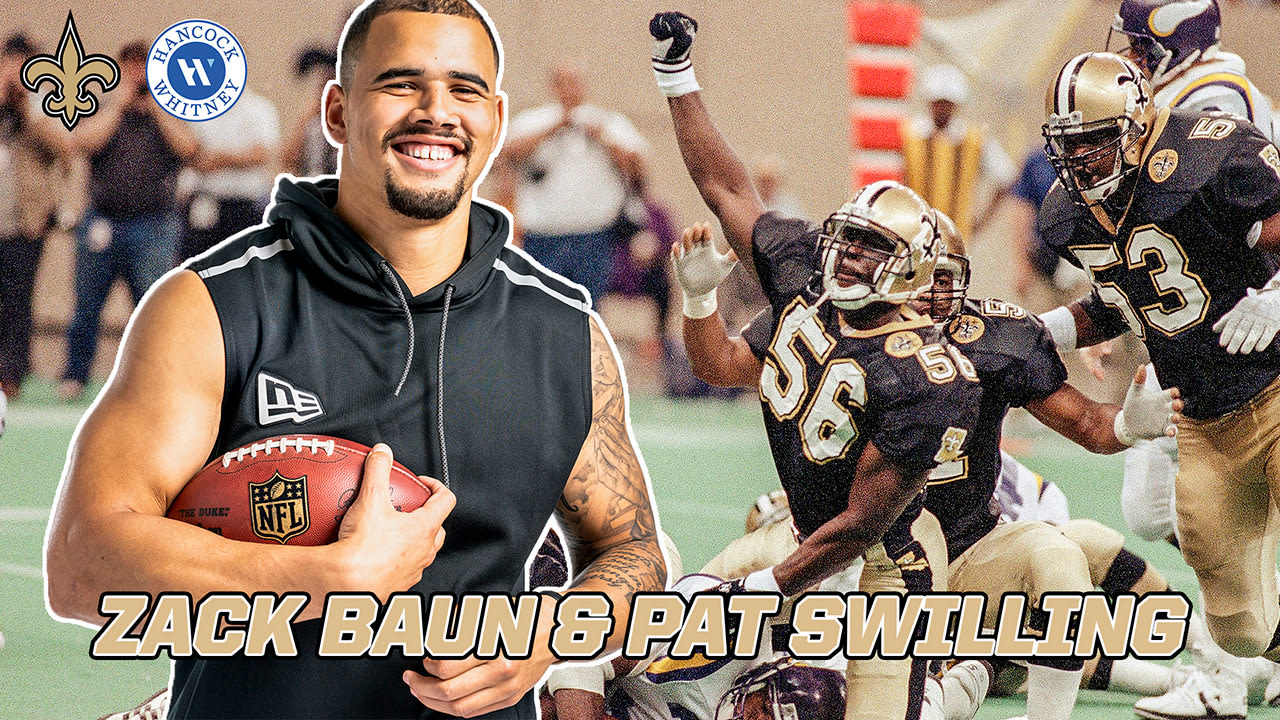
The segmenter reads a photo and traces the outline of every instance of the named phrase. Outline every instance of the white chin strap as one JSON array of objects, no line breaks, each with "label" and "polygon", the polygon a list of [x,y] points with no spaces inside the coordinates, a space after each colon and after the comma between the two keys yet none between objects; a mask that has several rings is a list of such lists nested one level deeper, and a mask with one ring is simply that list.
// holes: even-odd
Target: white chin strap
[{"label": "white chin strap", "polygon": [[1122,177],[1119,173],[1116,176],[1102,184],[1093,187],[1087,190],[1081,191],[1082,196],[1087,200],[1097,203],[1105,201],[1109,196],[1115,192],[1119,185]]},{"label": "white chin strap", "polygon": [[862,291],[846,295],[842,292],[838,296],[828,288],[823,296],[829,298],[833,305],[842,309],[853,310],[859,309],[872,301],[872,289],[868,286],[859,284],[848,288],[840,288],[844,291]]}]

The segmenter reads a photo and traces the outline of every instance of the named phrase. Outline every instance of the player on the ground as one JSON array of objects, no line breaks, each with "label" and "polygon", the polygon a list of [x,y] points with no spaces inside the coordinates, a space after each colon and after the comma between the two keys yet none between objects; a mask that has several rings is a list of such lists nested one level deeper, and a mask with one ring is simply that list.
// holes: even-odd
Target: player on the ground
[{"label": "player on the ground", "polygon": [[[680,13],[660,13],[652,19],[655,77],[668,100],[682,157],[701,195],[720,220],[735,250],[751,262],[776,316],[760,382],[765,423],[780,478],[790,497],[801,540],[798,549],[779,565],[748,575],[743,586],[794,594],[866,557],[862,591],[931,590],[934,580],[944,543],[933,516],[921,512],[919,495],[930,469],[962,453],[976,414],[977,380],[963,355],[945,345],[932,323],[903,304],[927,287],[942,247],[932,211],[913,191],[893,183],[878,183],[864,188],[828,218],[821,230],[766,212],[743,164],[721,136],[702,101],[689,58],[697,23]],[[922,661],[877,659],[850,661],[848,718],[918,718],[926,670]]]},{"label": "player on the ground", "polygon": [[[759,652],[754,658],[708,658],[700,654],[684,659],[670,657],[670,642],[659,645],[643,661],[619,657],[607,663],[562,666],[550,674],[542,704],[544,720],[673,720],[751,718],[769,719],[838,720],[844,717],[846,704],[845,661],[841,654],[827,660],[795,660],[786,654],[786,638],[792,631],[786,620],[791,611],[786,604],[781,612],[766,620]],[[926,702],[936,720],[971,720],[984,697],[990,681],[989,666],[972,659],[948,669],[939,677],[926,678]],[[672,588],[690,599],[695,593],[713,590],[723,582],[717,577],[701,573],[684,576]]]},{"label": "player on the ground", "polygon": [[[925,506],[939,518],[947,539],[950,568],[950,591],[986,592],[995,598],[1007,592],[1028,592],[1034,606],[1044,591],[1089,592],[1097,583],[1107,585],[1113,561],[1134,556],[1111,552],[1106,563],[1090,563],[1079,542],[1092,540],[1090,532],[1071,539],[1049,524],[1027,521],[1001,523],[992,499],[1002,462],[999,445],[1003,417],[1011,405],[1025,406],[1043,422],[1095,452],[1119,452],[1136,434],[1150,438],[1171,431],[1180,405],[1176,391],[1150,393],[1135,384],[1127,397],[1125,410],[1091,401],[1066,382],[1066,372],[1044,327],[1016,306],[997,300],[967,300],[969,269],[962,239],[945,215],[938,214],[950,250],[938,261],[931,290],[913,303],[916,311],[927,313],[972,360],[983,387],[982,409],[968,452],[934,469]],[[685,339],[695,373],[709,382],[743,381],[759,376],[769,318],[762,314],[737,339],[729,340],[720,317],[696,319],[685,316]],[[1083,675],[1080,660],[1031,660],[1028,717],[1035,718],[1068,717]],[[672,252],[683,291],[707,293],[706,285],[691,289],[701,278],[717,276],[709,269],[726,264],[728,257],[717,259],[706,226],[694,226]],[[768,527],[712,560],[719,570],[730,572],[743,562],[783,551],[770,545],[787,543],[780,530]],[[1042,630],[1045,613],[1032,610],[1029,625]],[[985,621],[994,627],[994,605]]]},{"label": "player on the ground", "polygon": [[[1008,522],[1020,520],[1048,522],[1057,525],[1075,524],[1078,530],[1095,534],[1098,541],[1082,544],[1092,577],[1111,595],[1169,590],[1168,584],[1155,568],[1122,547],[1123,536],[1112,529],[1090,520],[1070,520],[1067,498],[1053,482],[1042,478],[1002,451],[1001,475],[995,494],[1002,519]],[[758,498],[748,510],[746,533],[733,541],[700,572],[708,573],[711,566],[729,568],[725,577],[739,576],[776,562],[772,557],[785,557],[795,546],[793,540],[783,540],[782,530],[790,538],[790,515],[785,492],[776,490]],[[1181,682],[1190,671],[1177,665],[1171,666],[1130,657],[1115,659],[1100,657],[1085,662],[1080,688],[1148,695],[1163,693]],[[989,691],[991,696],[1007,696],[1026,689],[1027,672],[1025,665],[994,661]],[[963,713],[953,711],[952,701],[965,702],[967,693],[956,694],[951,690],[949,670],[942,678],[947,718],[963,717]],[[1071,535],[1079,543],[1079,532]]]},{"label": "player on the ground", "polygon": [[1280,657],[1280,612],[1274,571],[1279,517],[1272,498],[1280,497],[1280,467],[1267,460],[1278,448],[1280,353],[1272,344],[1280,323],[1280,279],[1267,253],[1280,249],[1280,151],[1246,119],[1224,113],[1155,108],[1146,78],[1132,62],[1108,53],[1088,53],[1071,59],[1056,76],[1047,96],[1046,149],[1061,178],[1041,209],[1040,225],[1047,242],[1063,257],[1089,271],[1095,288],[1088,297],[1044,315],[1060,350],[1089,345],[1131,331],[1143,339],[1163,385],[1180,387],[1186,405],[1178,439],[1180,466],[1176,488],[1179,534],[1183,556],[1196,571],[1203,593],[1207,622],[1214,639],[1232,655]]},{"label": "player on the ground", "polygon": [[[756,665],[768,662],[785,649],[785,641],[780,645],[774,640],[775,631],[787,629],[788,609],[766,620],[758,654],[749,658],[708,658],[700,654],[684,659],[670,658],[670,643],[657,644],[648,657],[640,660],[618,657],[609,662],[590,665],[565,665],[549,675],[543,704],[544,720],[600,720],[609,716],[621,720],[689,720],[715,717],[718,705],[740,676]],[[807,711],[830,713],[827,717],[841,718],[844,712],[844,658],[837,656],[830,660],[808,663],[794,675],[834,675],[839,679],[838,690],[814,699]],[[721,578],[700,573],[683,576],[671,588],[690,600],[696,593],[714,590],[723,583]]]}]

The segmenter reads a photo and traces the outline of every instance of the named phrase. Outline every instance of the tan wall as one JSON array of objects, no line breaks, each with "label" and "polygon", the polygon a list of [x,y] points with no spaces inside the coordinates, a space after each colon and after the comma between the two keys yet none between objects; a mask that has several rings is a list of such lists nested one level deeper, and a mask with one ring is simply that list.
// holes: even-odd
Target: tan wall
[{"label": "tan wall", "polygon": [[[673,204],[681,221],[709,218],[679,160],[664,103],[651,81],[647,21],[653,12],[677,5],[703,23],[697,46],[698,73],[710,107],[731,144],[746,158],[768,152],[788,158],[791,183],[810,215],[822,216],[849,194],[847,102],[843,3],[839,0],[802,0],[795,2],[608,0],[524,0],[517,2],[490,1],[487,6],[505,42],[507,61],[505,84],[514,112],[547,101],[544,75],[551,62],[564,55],[580,57],[590,70],[594,101],[628,114],[653,144],[654,187]],[[152,0],[36,4],[28,1],[0,0],[0,14],[7,28],[23,27],[51,52],[71,7],[87,51],[114,54],[122,43],[138,38],[151,39],[172,22],[201,16],[227,26],[248,49],[250,85],[276,102],[286,128],[306,101],[291,75],[292,58],[301,45],[334,39],[352,2],[306,2],[302,0],[176,2]],[[1224,44],[1247,57],[1254,81],[1274,95],[1280,88],[1280,10],[1231,5],[1224,25]],[[978,83],[972,111],[997,127],[1015,127],[1010,148],[1016,155],[1032,142],[1040,121],[1040,87],[1006,98],[1003,105],[985,100],[980,93],[993,85]],[[68,313],[69,256],[65,240],[52,243],[41,277],[37,312],[42,319],[58,321]],[[1088,5],[1078,26],[1068,31],[1060,59],[1101,45],[1115,4],[1099,1]],[[1030,49],[1013,44],[1000,56],[1010,72],[1018,72]],[[127,305],[116,298],[111,313],[118,322]],[[1010,104],[1017,110],[994,117],[996,110]],[[1049,35],[1046,29],[1035,29],[1033,39]],[[1065,0],[1044,0],[1047,8]]]}]

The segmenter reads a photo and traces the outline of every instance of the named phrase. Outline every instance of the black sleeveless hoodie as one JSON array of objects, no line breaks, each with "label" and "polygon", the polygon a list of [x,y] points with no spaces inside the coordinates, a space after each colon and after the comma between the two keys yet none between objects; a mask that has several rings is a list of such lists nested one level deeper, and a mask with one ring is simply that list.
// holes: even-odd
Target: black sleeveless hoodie
[{"label": "black sleeveless hoodie", "polygon": [[[507,243],[512,228],[505,212],[479,199],[472,204],[467,252],[462,266],[442,284],[414,297],[392,267],[332,211],[337,195],[337,179],[299,180],[281,176],[264,225],[239,233],[186,265],[205,281],[219,316],[226,351],[226,380],[218,438],[211,458],[250,442],[285,434],[326,434],[370,445],[384,441],[411,471],[446,480],[457,496],[457,506],[445,524],[447,542],[414,590],[422,593],[513,592],[524,589],[524,567],[554,509],[589,428],[591,413],[589,302],[585,290],[548,271]],[[400,678],[404,669],[422,670],[419,658],[318,659],[319,620],[295,624],[298,658],[178,659],[174,667],[171,718],[438,718],[414,699]],[[484,718],[533,720],[534,706],[531,694],[516,706]]]}]

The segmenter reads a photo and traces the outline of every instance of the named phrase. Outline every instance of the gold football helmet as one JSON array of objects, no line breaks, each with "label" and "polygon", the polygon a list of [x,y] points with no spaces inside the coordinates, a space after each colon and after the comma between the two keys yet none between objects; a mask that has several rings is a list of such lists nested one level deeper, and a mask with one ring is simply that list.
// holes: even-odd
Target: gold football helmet
[{"label": "gold football helmet", "polygon": [[1080,55],[1067,62],[1059,72],[1050,87],[1046,99],[1047,122],[1041,127],[1046,143],[1046,152],[1064,185],[1078,203],[1097,205],[1111,197],[1121,185],[1122,181],[1139,168],[1144,141],[1156,113],[1149,84],[1139,68],[1131,61],[1111,53],[1092,52]]},{"label": "gold football helmet", "polygon": [[[933,285],[920,296],[926,307],[922,312],[927,312],[935,322],[941,324],[947,322],[957,316],[962,312],[970,281],[970,264],[966,252],[965,243],[952,219],[941,211],[935,209],[939,232],[946,248],[945,253],[940,256],[935,267]],[[949,273],[949,286],[945,281],[940,288],[937,279],[941,273]]]},{"label": "gold football helmet", "polygon": [[938,233],[934,211],[912,189],[893,181],[879,181],[863,187],[824,222],[819,242],[823,290],[825,296],[841,309],[856,310],[874,302],[902,304],[918,296],[931,286],[935,263],[946,250]]}]

